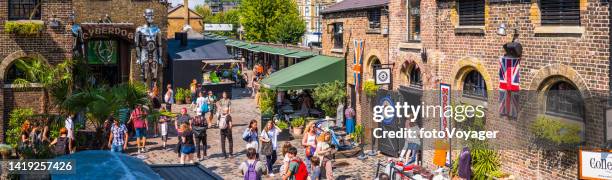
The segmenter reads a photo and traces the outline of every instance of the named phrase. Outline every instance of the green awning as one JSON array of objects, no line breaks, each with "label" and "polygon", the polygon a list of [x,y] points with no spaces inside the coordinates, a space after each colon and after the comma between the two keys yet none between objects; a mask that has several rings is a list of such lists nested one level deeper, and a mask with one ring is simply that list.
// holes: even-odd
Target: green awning
[{"label": "green awning", "polygon": [[277,90],[313,89],[314,88],[321,84],[331,82],[338,80],[339,81],[344,82],[345,78],[345,60],[341,58],[320,55],[316,56],[278,71],[274,73],[267,78],[261,81],[261,83],[264,87]]},{"label": "green awning", "polygon": [[296,58],[306,58],[310,57],[315,56],[315,53],[311,52],[303,51],[299,51],[292,53],[284,55],[287,57]]},{"label": "green awning", "polygon": [[250,51],[257,52],[261,52],[260,47],[256,45],[248,44],[248,45],[241,47],[244,48]]}]

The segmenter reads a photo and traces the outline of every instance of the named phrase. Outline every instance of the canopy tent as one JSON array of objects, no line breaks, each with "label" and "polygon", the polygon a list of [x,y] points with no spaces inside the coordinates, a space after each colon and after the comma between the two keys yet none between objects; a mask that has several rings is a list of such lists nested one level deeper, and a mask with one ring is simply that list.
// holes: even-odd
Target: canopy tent
[{"label": "canopy tent", "polygon": [[287,57],[294,58],[302,59],[300,58],[306,58],[310,57],[315,56],[315,53],[311,52],[303,51],[299,51],[292,53],[284,55]]},{"label": "canopy tent", "polygon": [[313,89],[320,84],[336,81],[344,82],[345,78],[345,60],[341,58],[319,55],[280,70],[272,74],[267,78],[261,81],[261,83],[264,87],[277,90]]},{"label": "canopy tent", "polygon": [[175,87],[188,88],[192,79],[198,80],[198,82],[202,82],[202,69],[205,63],[215,63],[234,62],[233,57],[227,52],[227,48],[225,45],[225,40],[207,39],[188,39],[187,45],[182,47],[179,40],[168,40],[168,49],[169,65],[168,69],[171,73],[164,73],[168,76],[165,77],[166,83],[172,83]]},{"label": "canopy tent", "polygon": [[76,173],[72,174],[61,174],[63,173],[52,174],[52,179],[71,179],[78,180],[86,177],[89,179],[142,179],[161,180],[163,178],[149,167],[143,160],[130,156],[124,154],[107,151],[95,150],[91,150],[87,151],[83,151],[73,154],[66,155],[55,158],[54,160],[65,160],[74,161],[73,167]]}]

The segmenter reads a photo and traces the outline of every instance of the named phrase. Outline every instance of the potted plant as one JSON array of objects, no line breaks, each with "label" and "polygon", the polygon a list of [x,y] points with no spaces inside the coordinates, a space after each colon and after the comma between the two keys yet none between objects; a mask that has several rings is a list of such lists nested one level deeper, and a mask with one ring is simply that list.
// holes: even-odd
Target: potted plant
[{"label": "potted plant", "polygon": [[192,102],[192,98],[197,98],[195,97],[191,97],[191,93],[190,90],[186,89],[183,89],[183,93],[185,97],[185,104],[190,104],[188,103]]},{"label": "potted plant", "polygon": [[4,160],[9,159],[10,156],[12,152],[12,147],[10,145],[4,144],[0,144],[0,154],[2,155],[2,159]]},{"label": "potted plant", "polygon": [[346,90],[344,84],[339,81],[334,81],[334,82],[322,84],[315,88],[313,93],[313,97],[315,104],[323,110],[326,116],[332,117],[336,115],[338,104],[341,102],[343,102],[346,96]]},{"label": "potted plant", "polygon": [[496,180],[514,180],[515,178],[514,176],[508,173],[503,172],[498,170],[499,171],[494,171],[486,175],[491,179]]},{"label": "potted plant", "polygon": [[178,88],[175,95],[176,104],[180,105],[183,104],[184,104],[185,100],[185,94],[184,96],[182,88]]},{"label": "potted plant", "polygon": [[23,36],[37,36],[42,33],[42,32],[44,28],[44,22],[42,21],[25,20],[21,21],[8,21],[5,23],[5,27],[4,29],[5,33],[13,34]]},{"label": "potted plant", "polygon": [[579,144],[582,142],[582,129],[579,125],[561,121],[562,120],[555,119],[542,115],[540,115],[530,127],[532,134],[533,132],[537,140],[541,140],[548,144],[549,143],[559,146],[571,146]]},{"label": "potted plant", "polygon": [[377,91],[378,91],[379,87],[378,84],[377,86],[373,80],[366,80],[363,85],[363,89],[366,95],[366,96],[371,97],[375,96]]},{"label": "potted plant", "polygon": [[302,135],[302,134],[304,130],[305,118],[303,117],[300,117],[296,118],[291,121],[291,125],[294,135]]}]

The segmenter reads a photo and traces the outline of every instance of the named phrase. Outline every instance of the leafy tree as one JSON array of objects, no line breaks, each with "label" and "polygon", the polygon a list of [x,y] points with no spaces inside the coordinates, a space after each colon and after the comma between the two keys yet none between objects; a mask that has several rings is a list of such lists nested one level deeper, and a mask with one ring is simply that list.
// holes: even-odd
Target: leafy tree
[{"label": "leafy tree", "polygon": [[195,5],[194,11],[199,15],[203,17],[203,23],[210,23],[213,15],[212,16],[212,11],[208,5],[197,5],[196,7]]},{"label": "leafy tree", "polygon": [[232,24],[233,28],[233,30],[228,32],[217,32],[215,33],[224,36],[231,36],[236,37],[237,33],[237,30],[240,26],[240,13],[238,9],[230,9],[230,10],[222,12],[220,12],[212,16],[210,20],[211,23],[226,24]]},{"label": "leafy tree", "polygon": [[293,14],[289,14],[291,15],[284,16],[280,19],[278,23],[273,27],[274,40],[283,44],[294,44],[300,42],[301,38],[305,32],[306,25],[303,20],[300,16]]},{"label": "leafy tree", "polygon": [[[277,33],[283,30],[281,26],[299,26],[295,28],[304,27],[304,22],[299,18],[300,16],[298,11],[296,2],[292,0],[242,0],[240,6],[240,22],[244,28],[246,40],[262,42],[273,42],[279,40],[286,41],[300,37],[304,34],[294,33],[294,30],[284,35],[276,35],[275,32]],[[287,37],[290,36],[296,36],[299,34],[299,37]]]},{"label": "leafy tree", "polygon": [[315,104],[321,108],[325,113],[326,116],[334,116],[336,112],[338,104],[344,101],[346,94],[344,84],[339,81],[336,81],[328,83],[322,84],[315,88],[313,93],[313,97]]}]

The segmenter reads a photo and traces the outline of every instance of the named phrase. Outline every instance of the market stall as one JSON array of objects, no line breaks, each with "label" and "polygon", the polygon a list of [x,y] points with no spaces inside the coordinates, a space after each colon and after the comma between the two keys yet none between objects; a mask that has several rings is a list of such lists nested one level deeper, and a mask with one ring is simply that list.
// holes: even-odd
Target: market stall
[{"label": "market stall", "polygon": [[230,98],[232,94],[231,88],[235,86],[239,85],[242,79],[240,75],[240,71],[243,61],[231,59],[226,59],[224,60],[203,60],[202,63],[201,75],[202,79],[202,89],[208,91],[213,91],[217,97],[220,97],[222,92],[226,92]]}]

